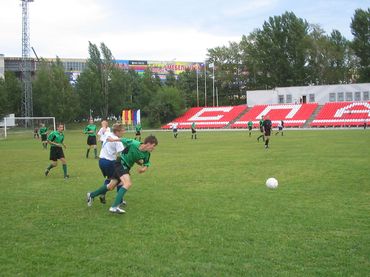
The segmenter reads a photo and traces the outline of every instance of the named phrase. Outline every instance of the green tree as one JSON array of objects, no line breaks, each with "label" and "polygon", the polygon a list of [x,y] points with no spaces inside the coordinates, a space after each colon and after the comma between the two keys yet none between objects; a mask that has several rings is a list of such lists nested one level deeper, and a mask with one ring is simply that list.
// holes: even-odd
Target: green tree
[{"label": "green tree", "polygon": [[22,90],[22,86],[20,80],[16,77],[14,73],[9,71],[5,71],[4,78],[0,78],[1,79],[0,88],[0,110],[2,115],[6,114],[13,113],[20,116],[21,110]]},{"label": "green tree", "polygon": [[352,48],[360,61],[359,76],[359,81],[364,82],[370,82],[370,7],[366,10],[358,9],[356,10],[350,26],[351,27],[351,31],[354,37],[352,44]]},{"label": "green tree", "polygon": [[167,123],[177,117],[184,112],[184,101],[179,90],[174,87],[168,87],[166,86],[161,88],[157,91],[150,104],[146,108],[146,112],[148,116],[149,124],[154,127],[158,127],[159,124]]},{"label": "green tree", "polygon": [[36,74],[33,84],[34,114],[41,116],[54,116],[58,121],[69,122],[73,121],[76,118],[78,105],[78,99],[74,92],[69,80],[64,71],[64,68],[59,58],[54,62],[50,63],[42,61]]}]

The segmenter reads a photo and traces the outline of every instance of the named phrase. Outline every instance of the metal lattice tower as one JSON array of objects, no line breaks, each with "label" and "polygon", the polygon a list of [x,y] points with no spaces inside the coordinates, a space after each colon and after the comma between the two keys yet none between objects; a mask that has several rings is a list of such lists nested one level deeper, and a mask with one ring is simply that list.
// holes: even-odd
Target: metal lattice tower
[{"label": "metal lattice tower", "polygon": [[31,77],[32,67],[32,62],[30,58],[30,36],[29,19],[28,4],[35,0],[21,0],[22,4],[22,60],[21,73],[21,77],[23,88],[22,105],[22,109],[21,109],[23,117],[33,117],[33,110],[32,87],[32,81]]}]

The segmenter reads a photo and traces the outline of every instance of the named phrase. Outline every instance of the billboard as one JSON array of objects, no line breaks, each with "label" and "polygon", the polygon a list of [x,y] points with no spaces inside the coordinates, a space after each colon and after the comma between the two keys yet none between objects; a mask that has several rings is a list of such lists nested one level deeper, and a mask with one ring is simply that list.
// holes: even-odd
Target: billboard
[{"label": "billboard", "polygon": [[200,70],[204,67],[204,63],[194,62],[158,61],[133,60],[115,60],[118,67],[124,70],[134,70],[140,75],[144,74],[145,70],[148,69],[154,74],[157,74],[162,80],[166,79],[166,75],[168,75],[170,71],[173,71],[176,76],[183,72],[187,70]]}]

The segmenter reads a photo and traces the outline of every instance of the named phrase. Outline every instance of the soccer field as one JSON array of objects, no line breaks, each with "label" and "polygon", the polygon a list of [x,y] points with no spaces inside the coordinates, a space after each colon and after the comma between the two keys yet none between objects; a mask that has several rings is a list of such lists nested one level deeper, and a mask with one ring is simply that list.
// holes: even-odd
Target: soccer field
[{"label": "soccer field", "polygon": [[[91,208],[86,205],[86,193],[99,187],[103,181],[96,159],[85,159],[85,136],[79,131],[67,131],[65,141],[68,147],[65,151],[70,179],[64,180],[60,163],[46,178],[43,173],[48,164],[49,151],[42,150],[40,141],[16,135],[0,141],[1,167],[0,186],[2,194],[0,214],[1,276],[238,276],[368,276],[370,251],[370,132],[362,130],[287,131],[283,136],[271,136],[270,149],[264,150],[262,142],[256,143],[257,131],[249,138],[247,132],[198,132],[199,140],[190,140],[190,132],[180,132],[176,141],[170,132],[156,132],[159,143],[151,158],[152,167],[146,173],[139,175],[132,169],[133,186],[125,197],[127,203],[125,215],[110,214],[108,210],[116,192],[107,193],[107,204],[102,205],[97,198]],[[268,190],[264,180],[273,176],[279,180],[278,190]]]}]

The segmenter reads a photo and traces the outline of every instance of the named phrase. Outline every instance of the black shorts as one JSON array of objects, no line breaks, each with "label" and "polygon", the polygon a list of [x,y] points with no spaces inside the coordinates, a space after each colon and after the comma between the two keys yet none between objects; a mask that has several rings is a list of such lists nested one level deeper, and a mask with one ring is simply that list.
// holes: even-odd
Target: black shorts
[{"label": "black shorts", "polygon": [[50,160],[55,161],[59,160],[57,159],[65,158],[63,150],[61,147],[52,146],[51,148],[50,146]]},{"label": "black shorts", "polygon": [[42,134],[41,137],[41,141],[44,141],[42,142],[47,141],[47,134]]},{"label": "black shorts", "polygon": [[278,130],[281,131],[283,130],[283,127],[278,127]]},{"label": "black shorts", "polygon": [[263,127],[260,127],[260,132],[262,132],[263,134],[264,130],[263,132]]},{"label": "black shorts", "polygon": [[195,129],[191,129],[192,133],[192,134],[196,133],[196,130]]},{"label": "black shorts", "polygon": [[137,131],[136,134],[136,136],[141,136],[141,132],[139,131]]},{"label": "black shorts", "polygon": [[249,132],[250,131],[252,130],[252,126],[249,127],[248,125]]},{"label": "black shorts", "polygon": [[87,145],[91,146],[92,145],[96,145],[96,136],[88,136],[87,141]]},{"label": "black shorts", "polygon": [[115,161],[114,166],[114,170],[113,179],[120,180],[120,177],[126,174],[130,174],[130,168],[128,166],[124,166],[120,161]]},{"label": "black shorts", "polygon": [[271,129],[266,129],[264,135],[266,136],[270,136],[271,134]]}]

